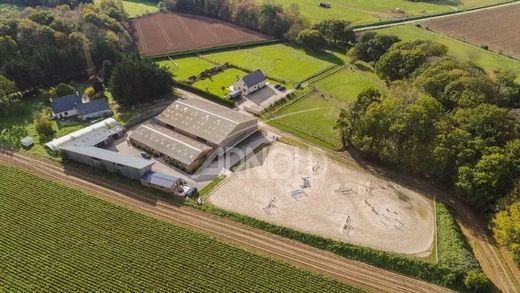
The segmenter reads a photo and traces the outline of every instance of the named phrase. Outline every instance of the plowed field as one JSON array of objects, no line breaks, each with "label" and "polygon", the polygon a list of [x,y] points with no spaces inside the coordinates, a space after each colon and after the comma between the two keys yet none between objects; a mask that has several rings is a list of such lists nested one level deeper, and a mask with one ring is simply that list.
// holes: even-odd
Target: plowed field
[{"label": "plowed field", "polygon": [[259,42],[270,39],[270,37],[251,30],[218,20],[198,16],[173,13],[159,13],[134,19],[130,21],[131,30],[139,53],[143,55],[157,55],[177,52],[198,49],[203,49],[221,46],[246,43]]},{"label": "plowed field", "polygon": [[478,12],[465,14],[451,17],[440,18],[424,22],[424,25],[433,30],[463,40],[473,43],[479,46],[488,46],[490,50],[503,53],[516,58],[520,58],[520,30],[518,29],[520,25],[520,5],[510,5],[494,9],[483,10]]}]

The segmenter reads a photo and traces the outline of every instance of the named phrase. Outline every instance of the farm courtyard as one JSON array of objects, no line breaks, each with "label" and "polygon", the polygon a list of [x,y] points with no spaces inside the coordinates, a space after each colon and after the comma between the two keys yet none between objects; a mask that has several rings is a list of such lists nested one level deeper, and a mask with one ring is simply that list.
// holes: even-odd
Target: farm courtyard
[{"label": "farm courtyard", "polygon": [[[378,178],[363,171],[334,162],[320,152],[308,151],[280,143],[276,143],[263,149],[241,166],[220,186],[210,195],[210,202],[221,208],[308,233],[338,240],[398,253],[420,256],[429,256],[435,232],[433,202],[424,196],[402,186]],[[309,178],[309,186],[302,186],[303,178]],[[248,186],[248,192],[244,192],[244,186]]]}]

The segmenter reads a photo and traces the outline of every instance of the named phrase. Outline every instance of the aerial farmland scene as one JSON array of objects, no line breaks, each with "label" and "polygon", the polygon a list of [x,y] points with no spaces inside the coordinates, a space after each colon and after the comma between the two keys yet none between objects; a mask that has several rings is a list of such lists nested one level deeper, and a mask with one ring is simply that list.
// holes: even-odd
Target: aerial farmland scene
[{"label": "aerial farmland scene", "polygon": [[0,0],[0,292],[520,292],[520,0],[53,0]]}]

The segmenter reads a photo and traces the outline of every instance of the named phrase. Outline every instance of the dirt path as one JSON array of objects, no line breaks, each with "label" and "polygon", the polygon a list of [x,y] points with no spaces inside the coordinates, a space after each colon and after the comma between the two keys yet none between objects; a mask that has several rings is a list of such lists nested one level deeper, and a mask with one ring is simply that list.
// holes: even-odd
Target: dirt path
[{"label": "dirt path", "polygon": [[207,214],[185,206],[179,206],[113,181],[101,178],[81,170],[69,167],[65,167],[53,162],[0,148],[0,161],[9,164],[19,167],[42,176],[88,192],[97,197],[145,214],[165,220],[178,225],[197,230],[223,241],[237,245],[243,248],[273,257],[327,276],[371,291],[384,292],[448,292],[449,290],[441,287],[345,258],[281,237],[274,235],[225,219]]}]

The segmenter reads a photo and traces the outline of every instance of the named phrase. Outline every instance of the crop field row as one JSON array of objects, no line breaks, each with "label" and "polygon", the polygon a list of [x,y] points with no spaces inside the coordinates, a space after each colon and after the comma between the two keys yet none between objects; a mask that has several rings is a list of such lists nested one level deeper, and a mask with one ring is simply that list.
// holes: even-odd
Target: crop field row
[{"label": "crop field row", "polygon": [[0,196],[0,227],[2,235],[0,239],[0,287],[8,291],[127,291],[176,291],[205,292],[211,291],[286,292],[302,291],[311,292],[354,292],[353,288],[341,283],[324,279],[318,276],[272,260],[224,244],[197,233],[112,205],[74,189],[66,187],[12,167],[0,165]]}]

